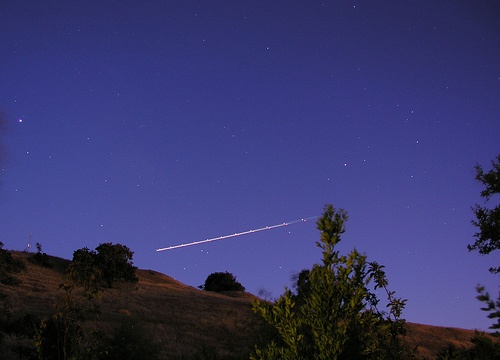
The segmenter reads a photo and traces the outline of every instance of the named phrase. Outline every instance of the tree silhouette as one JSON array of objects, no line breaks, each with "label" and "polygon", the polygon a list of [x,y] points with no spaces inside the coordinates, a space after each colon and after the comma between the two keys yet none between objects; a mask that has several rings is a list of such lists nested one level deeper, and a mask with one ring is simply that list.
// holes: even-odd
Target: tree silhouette
[{"label": "tree silhouette", "polygon": [[[491,209],[476,204],[473,209],[476,219],[470,222],[480,230],[474,236],[476,240],[473,245],[468,245],[468,251],[476,250],[483,254],[490,254],[492,251],[500,249],[500,203]],[[478,163],[475,167],[476,173],[476,180],[482,183],[486,188],[481,191],[481,195],[487,202],[490,201],[492,196],[496,194],[500,194],[500,154],[496,157],[496,162],[492,160],[492,168],[489,172],[485,173],[482,167]],[[500,273],[500,266],[489,268],[491,273]]]},{"label": "tree silhouette", "polygon": [[133,253],[126,245],[107,243],[102,243],[96,249],[96,261],[101,271],[101,277],[107,284],[110,289],[116,281],[133,282],[137,282],[138,280],[135,274],[136,267],[133,266],[132,257],[133,259]]},{"label": "tree silhouette", "polygon": [[97,292],[99,284],[103,282],[108,288],[112,288],[116,282],[137,282],[138,280],[135,274],[136,268],[132,264],[133,252],[126,246],[121,244],[101,243],[94,252],[85,247],[75,251],[73,255],[73,260],[68,269],[68,274],[76,285],[83,286],[85,291],[90,295]]},{"label": "tree silhouette", "polygon": [[[94,252],[85,247],[77,250],[73,253],[73,259],[66,271],[65,283],[61,285],[64,295],[55,305],[55,313],[47,319],[41,321],[34,337],[37,354],[40,359],[99,359],[104,358],[96,353],[98,340],[95,333],[84,331],[83,323],[94,318],[100,313],[99,305],[102,293],[100,286],[103,282],[110,289],[115,282],[121,281],[134,282],[138,281],[135,272],[136,268],[132,264],[133,252],[127,247],[120,244],[105,243],[99,245]],[[83,291],[79,291],[78,287],[83,287]],[[137,338],[138,342],[143,341]]]},{"label": "tree silhouette", "polygon": [[203,290],[215,292],[236,291],[245,291],[245,288],[237,281],[233,274],[226,272],[216,272],[209,275],[206,280],[204,285],[198,286]]},{"label": "tree silhouette", "polygon": [[[348,214],[343,210],[336,210],[330,205],[326,205],[322,216],[316,224],[322,236],[316,244],[322,251],[322,262],[313,266],[309,272],[303,271],[299,274],[298,295],[294,295],[288,288],[275,304],[260,300],[253,303],[253,311],[260,315],[278,331],[280,337],[263,349],[257,348],[250,359],[312,359],[403,359],[412,355],[402,343],[402,337],[405,333],[404,324],[401,313],[407,301],[395,297],[393,292],[388,290],[388,283],[382,266],[374,262],[367,262],[366,257],[355,250],[346,255],[340,255],[335,248],[340,241]],[[386,293],[388,301],[388,313],[378,310],[379,300],[375,292],[378,288]]]},{"label": "tree silhouette", "polygon": [[86,297],[91,298],[100,294],[99,285],[101,277],[101,270],[99,265],[97,262],[97,256],[95,252],[90,250],[86,247],[76,250],[73,254],[73,259],[65,273],[69,283],[75,286],[82,286],[84,289],[83,293]]},{"label": "tree silhouette", "polygon": [[[492,210],[477,204],[472,208],[477,219],[470,222],[480,230],[474,236],[476,240],[473,245],[468,245],[468,251],[476,250],[481,254],[487,255],[496,250],[500,249],[500,203],[493,208]],[[496,162],[492,161],[492,169],[486,173],[478,163],[475,167],[476,173],[476,180],[482,183],[486,188],[480,192],[486,202],[490,201],[493,195],[500,194],[500,154],[496,157]],[[477,299],[486,305],[480,309],[489,313],[487,318],[496,319],[496,323],[489,327],[491,329],[500,330],[500,291],[496,300],[492,299],[484,286],[479,285],[475,288],[478,294]],[[500,265],[489,269],[492,274],[500,274]]]}]

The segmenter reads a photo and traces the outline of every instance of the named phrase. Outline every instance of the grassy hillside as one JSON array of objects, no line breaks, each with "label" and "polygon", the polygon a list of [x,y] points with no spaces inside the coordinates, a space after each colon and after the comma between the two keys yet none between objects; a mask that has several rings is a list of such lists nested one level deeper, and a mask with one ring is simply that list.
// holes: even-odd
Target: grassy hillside
[{"label": "grassy hillside", "polygon": [[[111,334],[118,324],[131,324],[130,332],[140,328],[138,336],[147,335],[148,341],[154,342],[163,359],[207,359],[216,354],[218,359],[238,359],[247,358],[256,341],[260,341],[269,331],[260,320],[251,311],[251,301],[256,298],[250,294],[241,292],[220,294],[203,291],[183,284],[166,275],[150,270],[137,270],[138,283],[123,285],[116,289],[105,289],[100,305],[101,311],[94,321],[87,323],[88,330],[102,329],[105,334]],[[59,285],[63,283],[65,270],[70,261],[54,257],[49,257],[50,268],[42,266],[33,261],[33,254],[12,252],[13,256],[21,259],[26,265],[26,269],[14,275],[19,283],[15,285],[0,284],[0,294],[5,295],[1,298],[0,311],[11,313],[11,318],[20,318],[25,314],[34,314],[33,318],[45,318],[54,314],[54,306],[64,293]],[[413,346],[418,346],[418,355],[432,359],[436,352],[450,344],[458,346],[469,346],[475,331],[431,326],[408,323],[408,341]],[[21,340],[8,336],[3,342],[11,348],[17,345],[30,343],[30,339]],[[3,355],[12,359],[16,358],[10,351],[4,351]]]}]

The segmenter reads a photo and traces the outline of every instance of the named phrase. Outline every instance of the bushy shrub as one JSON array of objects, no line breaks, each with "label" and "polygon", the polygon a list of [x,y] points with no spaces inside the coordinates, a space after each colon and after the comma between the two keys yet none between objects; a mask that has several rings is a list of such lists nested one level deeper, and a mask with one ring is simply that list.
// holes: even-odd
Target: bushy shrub
[{"label": "bushy shrub", "polygon": [[495,341],[490,337],[480,332],[476,332],[472,340],[473,346],[469,348],[462,347],[458,347],[451,345],[440,351],[437,356],[438,360],[500,360],[500,340]]},{"label": "bushy shrub", "polygon": [[246,291],[242,284],[237,281],[234,275],[228,272],[216,272],[209,275],[206,280],[204,285],[198,287],[206,291],[218,292],[235,291]]},{"label": "bushy shrub", "polygon": [[42,246],[40,243],[36,243],[36,245],[37,251],[33,257],[34,260],[39,264],[43,266],[48,268],[52,268],[52,264],[50,263],[50,259],[48,255],[42,251]]},{"label": "bushy shrub", "polygon": [[81,344],[83,340],[84,336],[80,323],[66,316],[54,316],[46,320],[42,320],[36,331],[36,335],[34,336],[36,351],[39,359],[76,359],[81,358],[82,349]]}]

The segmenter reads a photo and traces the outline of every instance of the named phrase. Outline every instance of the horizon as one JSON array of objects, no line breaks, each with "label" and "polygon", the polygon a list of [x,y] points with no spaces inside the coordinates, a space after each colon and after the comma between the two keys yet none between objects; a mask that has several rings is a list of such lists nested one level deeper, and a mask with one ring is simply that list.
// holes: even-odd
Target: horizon
[{"label": "horizon", "polygon": [[211,272],[228,271],[251,293],[266,292],[277,298],[291,284],[293,275],[319,261],[318,232],[312,221],[161,252],[157,249],[217,238],[320,213],[326,203],[346,210],[349,217],[339,250],[344,253],[354,248],[385,267],[390,289],[408,301],[402,317],[414,323],[485,330],[493,324],[476,298],[476,285],[483,284],[491,294],[498,291],[498,278],[487,271],[499,258],[467,251],[467,245],[474,242],[473,205],[483,203],[473,167],[479,163],[486,171],[500,151],[500,46],[500,3],[491,0],[463,4],[425,0],[419,3],[346,1],[342,2],[273,3],[215,1],[98,3],[23,1],[0,4],[0,111],[6,115],[0,178],[0,240],[10,249],[25,249],[29,234],[47,253],[71,260],[74,250],[107,242],[124,244],[134,252],[134,264],[141,268],[151,268],[196,288]]}]

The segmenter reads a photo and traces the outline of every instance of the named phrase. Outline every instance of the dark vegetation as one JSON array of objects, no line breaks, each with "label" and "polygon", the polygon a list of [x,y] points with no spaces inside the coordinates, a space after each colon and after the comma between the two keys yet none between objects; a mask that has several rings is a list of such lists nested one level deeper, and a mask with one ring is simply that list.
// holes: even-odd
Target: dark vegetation
[{"label": "dark vegetation", "polygon": [[42,246],[40,243],[36,243],[36,247],[37,251],[33,257],[33,260],[37,262],[37,263],[41,265],[49,268],[53,265],[50,264],[49,256],[45,253],[42,250]]},{"label": "dark vegetation", "polygon": [[20,260],[12,256],[11,253],[3,249],[4,244],[0,241],[0,283],[6,285],[18,285],[18,280],[12,275],[25,269],[25,264]]},{"label": "dark vegetation", "polygon": [[104,284],[108,288],[112,288],[114,284],[122,282],[137,282],[138,280],[135,274],[136,269],[132,263],[133,253],[128,247],[120,244],[104,243],[97,246],[94,252],[85,247],[75,251],[73,255],[73,260],[68,270],[68,274],[71,280],[74,284],[82,286],[87,293],[97,293],[100,286]]},{"label": "dark vegetation", "polygon": [[[476,204],[473,208],[476,220],[472,220],[472,224],[477,227],[479,231],[475,235],[475,240],[474,244],[468,246],[469,251],[477,250],[479,253],[487,255],[492,252],[500,249],[500,201],[495,207],[491,209],[487,207]],[[476,180],[486,187],[481,191],[481,195],[488,203],[494,195],[500,195],[500,153],[495,161],[492,161],[492,169],[485,173],[482,167],[478,163],[475,167],[476,173]],[[500,273],[500,266],[489,268],[491,273],[496,274]]]},{"label": "dark vegetation", "polygon": [[[481,254],[487,255],[495,251],[500,249],[500,202],[492,209],[476,204],[473,208],[476,220],[472,220],[472,224],[479,229],[475,236],[476,241],[472,245],[468,245],[469,251],[477,250]],[[496,157],[496,162],[492,161],[492,169],[485,173],[482,167],[478,163],[475,167],[476,173],[476,180],[480,182],[485,188],[480,193],[487,203],[496,195],[498,200],[500,193],[500,154]],[[496,300],[491,298],[490,294],[486,290],[484,286],[478,285],[476,289],[478,293],[477,299],[484,304],[483,310],[489,313],[488,318],[496,321],[489,329],[500,330],[500,291]],[[489,269],[492,274],[500,275],[500,265]]]},{"label": "dark vegetation", "polygon": [[[346,255],[341,255],[336,249],[336,245],[340,242],[347,218],[346,212],[327,205],[317,224],[321,234],[320,241],[316,243],[323,253],[322,262],[313,266],[311,270],[302,271],[297,278],[297,295],[288,290],[273,304],[263,301],[254,301],[253,310],[275,328],[279,334],[278,338],[263,348],[257,348],[251,359],[398,359],[413,358],[413,353],[403,338],[406,334],[405,323],[401,316],[406,300],[395,297],[395,293],[388,289],[388,283],[382,266],[375,262],[368,262],[366,257],[355,250]],[[375,292],[378,288],[386,294],[388,311],[379,310],[380,300]]]},{"label": "dark vegetation", "polygon": [[[66,274],[70,261],[49,256],[51,269],[32,261],[34,254],[6,251],[15,261],[24,265],[24,269],[11,274],[16,280],[16,285],[0,285],[0,358],[7,360],[14,359],[41,359],[44,353],[38,353],[34,341],[39,335],[42,321],[47,323],[46,337],[50,338],[56,323],[54,316],[67,320],[69,325],[73,320],[78,326],[67,326],[66,334],[74,336],[74,359],[109,359],[118,354],[124,359],[248,359],[256,344],[263,349],[271,339],[278,339],[276,330],[267,325],[252,313],[252,302],[257,298],[245,292],[233,292],[230,296],[196,289],[182,284],[165,275],[149,270],[136,270],[137,283],[121,282],[110,289],[104,288],[91,302],[83,294],[83,286],[73,287],[70,297],[60,285],[67,281]],[[474,331],[405,323],[406,339],[410,349],[418,345],[417,355],[431,359],[435,358],[438,351],[452,344],[459,350],[471,348]],[[54,349],[53,342],[46,338],[46,349]],[[63,304],[70,305],[65,313]],[[69,345],[67,353],[71,353],[73,348]]]},{"label": "dark vegetation", "polygon": [[[402,315],[406,302],[390,290],[383,266],[354,250],[342,256],[336,249],[345,228],[347,213],[327,205],[317,224],[321,239],[316,244],[322,251],[321,262],[300,272],[296,278],[295,293],[288,289],[274,302],[264,301],[244,292],[245,288],[228,272],[214,273],[208,276],[200,291],[177,282],[169,277],[150,270],[139,270],[132,265],[133,252],[122,244],[102,243],[94,250],[84,248],[76,250],[71,262],[44,254],[40,243],[35,254],[5,251],[0,242],[0,354],[3,359],[224,359],[403,359],[417,358],[456,359],[500,359],[500,344],[497,338],[484,333],[406,323]],[[474,224],[481,229],[476,236],[479,242],[468,247],[486,254],[498,248],[496,210],[484,210],[477,206]],[[488,198],[498,192],[499,166],[493,162],[494,170],[487,173],[477,166],[478,179],[487,186],[482,195]],[[483,288],[478,286],[479,297],[491,319],[500,319],[500,301],[492,301]],[[491,272],[499,274],[495,267]]]},{"label": "dark vegetation", "polygon": [[[3,250],[7,259],[22,265],[21,270],[9,270],[15,285],[0,285],[0,358],[5,359],[215,359],[238,359],[247,358],[255,343],[266,340],[268,332],[261,321],[252,315],[250,302],[255,297],[244,292],[230,297],[212,292],[201,291],[182,284],[162,274],[149,270],[135,270],[133,281],[112,281],[112,288],[108,288],[108,282],[99,280],[96,288],[93,279],[99,269],[88,266],[81,272],[74,272],[75,263],[47,255],[51,266],[47,267],[34,260],[35,254],[7,251]],[[76,253],[89,254],[88,250]],[[6,264],[2,257],[2,267]]]},{"label": "dark vegetation", "polygon": [[228,272],[216,272],[209,275],[205,281],[204,285],[200,285],[199,288],[206,291],[218,292],[221,293],[231,291],[246,291],[242,284],[237,281],[234,275]]},{"label": "dark vegetation", "polygon": [[482,333],[476,333],[470,342],[474,345],[468,348],[461,346],[449,345],[437,354],[437,359],[442,360],[480,360],[500,360],[500,342],[496,341]]}]

